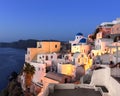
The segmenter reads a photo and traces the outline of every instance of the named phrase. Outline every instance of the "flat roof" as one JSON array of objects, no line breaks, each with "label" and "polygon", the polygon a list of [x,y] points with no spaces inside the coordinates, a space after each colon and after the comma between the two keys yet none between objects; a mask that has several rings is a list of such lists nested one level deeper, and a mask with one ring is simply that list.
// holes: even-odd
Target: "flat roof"
[{"label": "flat roof", "polygon": [[46,76],[45,77],[52,79],[56,81],[57,81],[61,82],[63,78],[66,78],[64,77],[68,78],[69,77],[70,79],[70,76],[67,75],[54,72],[50,72],[46,73]]},{"label": "flat roof", "polygon": [[54,93],[51,93],[47,96],[102,96],[100,92],[98,91],[96,91],[93,89],[79,88],[75,89],[56,89],[55,88]]},{"label": "flat roof", "polygon": [[61,42],[58,40],[41,40],[38,42]]}]

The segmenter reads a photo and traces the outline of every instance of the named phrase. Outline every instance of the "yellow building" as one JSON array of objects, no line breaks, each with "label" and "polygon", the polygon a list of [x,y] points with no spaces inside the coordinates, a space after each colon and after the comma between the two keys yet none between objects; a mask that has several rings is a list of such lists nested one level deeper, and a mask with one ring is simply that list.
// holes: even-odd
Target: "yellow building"
[{"label": "yellow building", "polygon": [[89,54],[87,53],[91,50],[91,46],[87,44],[79,44],[77,45],[73,45],[71,49],[71,52],[74,53],[81,52],[79,53],[84,53]]},{"label": "yellow building", "polygon": [[74,53],[81,52],[81,48],[80,45],[73,45],[71,49],[71,52]]},{"label": "yellow building", "polygon": [[33,60],[37,54],[46,53],[48,53],[59,52],[61,47],[61,43],[58,41],[40,41],[42,42],[37,42],[37,48],[29,48],[27,49],[27,53],[26,57],[28,60],[29,61]]},{"label": "yellow building", "polygon": [[92,67],[93,60],[89,58],[87,62],[84,66],[85,71],[86,71],[90,68]]},{"label": "yellow building", "polygon": [[118,48],[119,51],[120,49],[120,42],[116,42],[112,43],[112,44],[108,46],[110,50],[111,55],[112,54],[116,52]]},{"label": "yellow building", "polygon": [[85,54],[80,54],[80,56],[78,58],[78,62],[81,66],[83,63],[84,67],[85,71],[87,71],[90,67],[91,69],[92,63],[93,63],[91,58],[90,58]]},{"label": "yellow building", "polygon": [[92,54],[94,54],[94,56],[100,55],[104,52],[101,50],[92,50]]},{"label": "yellow building", "polygon": [[75,66],[71,64],[66,64],[62,63],[64,64],[58,64],[58,73],[64,74],[70,76],[74,76],[75,74],[74,75],[75,71]]},{"label": "yellow building", "polygon": [[75,53],[73,59],[74,57],[74,62],[76,66],[79,66],[84,65],[85,71],[89,69],[90,68],[91,68],[93,61],[92,60],[87,54],[83,53]]}]

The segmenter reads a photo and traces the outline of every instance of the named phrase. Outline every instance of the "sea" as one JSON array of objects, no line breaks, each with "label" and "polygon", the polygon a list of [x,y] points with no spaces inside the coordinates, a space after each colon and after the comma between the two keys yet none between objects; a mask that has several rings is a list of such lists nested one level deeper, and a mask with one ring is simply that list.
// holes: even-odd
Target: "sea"
[{"label": "sea", "polygon": [[9,80],[8,79],[8,78],[13,71],[17,72],[18,74],[20,72],[23,67],[23,66],[25,59],[25,55],[26,51],[21,49],[7,48],[0,48],[0,91],[5,88],[6,88]]}]

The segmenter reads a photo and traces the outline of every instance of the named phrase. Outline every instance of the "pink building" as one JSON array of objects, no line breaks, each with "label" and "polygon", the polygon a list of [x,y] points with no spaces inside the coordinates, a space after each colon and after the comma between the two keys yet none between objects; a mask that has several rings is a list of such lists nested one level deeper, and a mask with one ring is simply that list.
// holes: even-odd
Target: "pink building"
[{"label": "pink building", "polygon": [[96,37],[97,39],[106,37],[106,36],[111,34],[112,26],[114,25],[106,25],[98,27],[100,28],[100,32],[97,33]]},{"label": "pink building", "polygon": [[112,28],[111,34],[120,34],[120,24],[115,24]]}]

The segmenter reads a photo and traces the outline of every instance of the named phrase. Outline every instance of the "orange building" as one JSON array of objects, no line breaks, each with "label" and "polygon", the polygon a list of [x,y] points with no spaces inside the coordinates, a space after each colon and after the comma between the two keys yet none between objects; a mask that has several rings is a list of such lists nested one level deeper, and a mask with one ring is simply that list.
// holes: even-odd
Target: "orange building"
[{"label": "orange building", "polygon": [[46,53],[51,53],[56,52],[56,53],[60,51],[61,45],[62,44],[58,41],[40,41],[42,42],[37,42],[37,48],[28,48],[27,51],[26,57],[26,61],[32,61],[35,57],[36,59],[37,54]]}]

